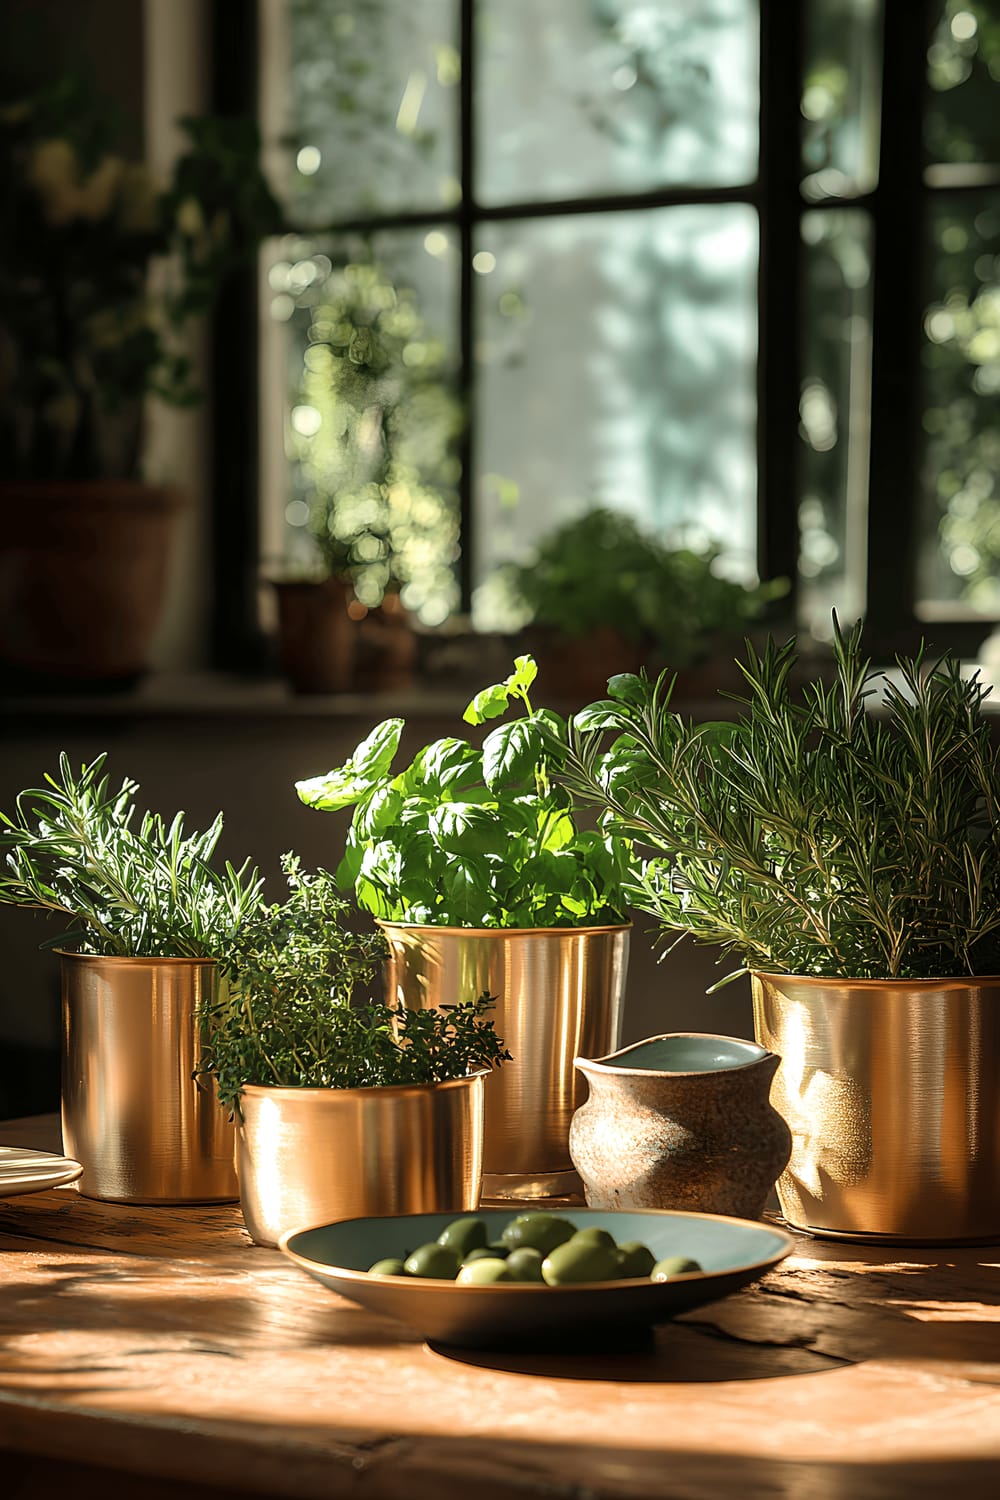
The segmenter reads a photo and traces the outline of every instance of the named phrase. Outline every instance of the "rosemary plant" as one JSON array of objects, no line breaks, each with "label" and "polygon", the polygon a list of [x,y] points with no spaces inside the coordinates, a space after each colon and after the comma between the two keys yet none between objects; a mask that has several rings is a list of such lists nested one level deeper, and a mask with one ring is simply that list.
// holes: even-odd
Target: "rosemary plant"
[{"label": "rosemary plant", "polygon": [[981,706],[990,689],[950,657],[898,659],[893,675],[876,673],[862,653],[861,626],[844,635],[835,621],[835,681],[810,683],[795,697],[788,682],[796,658],[794,641],[756,651],[747,643],[741,716],[733,723],[693,724],[670,710],[671,678],[624,675],[609,681],[610,699],[577,713],[569,731],[570,749],[562,774],[574,793],[603,807],[605,824],[634,842],[627,892],[634,905],[654,916],[664,932],[687,933],[741,957],[744,969],[843,978],[923,978],[1000,973],[1000,762]]},{"label": "rosemary plant", "polygon": [[212,863],[223,827],[221,812],[205,831],[185,834],[183,812],[167,825],[159,814],[146,812],[134,829],[136,782],[126,778],[115,792],[103,772],[105,754],[75,773],[66,754],[60,756],[58,777],[46,776],[46,787],[26,790],[18,796],[14,817],[0,812],[0,850],[6,850],[5,869],[0,870],[0,903],[33,907],[68,918],[70,924],[42,946],[71,946],[81,953],[147,957],[219,957],[233,933],[260,902],[261,879],[247,861],[237,869],[228,862],[219,870]]},{"label": "rosemary plant", "polygon": [[386,952],[382,936],[354,933],[343,924],[348,908],[329,872],[303,873],[298,859],[289,853],[282,861],[290,892],[283,903],[263,907],[243,925],[221,965],[224,981],[219,1000],[208,1017],[209,1040],[201,1058],[200,1072],[214,1075],[221,1104],[237,1110],[242,1085],[351,1088],[432,1082],[461,1077],[510,1059],[486,1014],[495,1002],[488,994],[435,1011],[411,1011],[364,998],[363,993],[375,978]]}]

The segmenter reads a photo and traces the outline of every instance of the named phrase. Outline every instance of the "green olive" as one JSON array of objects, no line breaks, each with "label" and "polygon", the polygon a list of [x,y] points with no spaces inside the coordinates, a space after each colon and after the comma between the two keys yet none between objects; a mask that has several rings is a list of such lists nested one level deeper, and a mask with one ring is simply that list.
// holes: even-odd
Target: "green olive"
[{"label": "green olive", "polygon": [[505,1260],[509,1253],[505,1246],[502,1255],[492,1246],[475,1247],[463,1256],[463,1265],[483,1259],[498,1259]]},{"label": "green olive", "polygon": [[652,1272],[655,1262],[655,1257],[648,1247],[640,1242],[624,1242],[618,1247],[619,1269],[619,1277],[623,1279],[648,1277]]},{"label": "green olive", "polygon": [[405,1275],[404,1264],[400,1258],[386,1258],[378,1261],[369,1268],[368,1274],[379,1276],[400,1276]]},{"label": "green olive", "polygon": [[701,1272],[703,1268],[697,1261],[683,1256],[675,1256],[660,1260],[653,1266],[650,1275],[653,1281],[663,1282],[679,1275],[694,1272]]},{"label": "green olive", "polygon": [[407,1258],[404,1263],[404,1273],[413,1277],[433,1279],[454,1280],[460,1268],[461,1258],[456,1250],[433,1242],[418,1247]]},{"label": "green olive", "polygon": [[471,1250],[485,1247],[487,1243],[487,1232],[485,1223],[480,1219],[473,1217],[465,1217],[452,1220],[438,1236],[438,1243],[454,1250],[464,1259]]},{"label": "green olive", "polygon": [[464,1285],[486,1285],[513,1281],[507,1262],[494,1257],[473,1260],[462,1267],[457,1276],[457,1283]]},{"label": "green olive", "polygon": [[593,1225],[577,1230],[573,1237],[574,1241],[580,1242],[595,1243],[610,1248],[616,1248],[616,1243],[613,1236],[605,1229]]},{"label": "green olive", "polygon": [[530,1283],[542,1283],[544,1279],[542,1272],[543,1256],[539,1250],[531,1246],[523,1246],[512,1251],[506,1261],[511,1277],[515,1282]]},{"label": "green olive", "polygon": [[499,1258],[504,1259],[510,1254],[511,1247],[501,1241],[489,1241],[487,1247],[491,1253]]},{"label": "green olive", "polygon": [[617,1279],[618,1269],[617,1250],[592,1240],[578,1240],[574,1237],[553,1249],[543,1261],[542,1272],[544,1281],[550,1285],[604,1281]]},{"label": "green olive", "polygon": [[501,1240],[511,1250],[527,1246],[538,1249],[544,1256],[572,1237],[576,1227],[567,1220],[547,1213],[534,1211],[519,1215],[509,1222],[503,1230]]}]

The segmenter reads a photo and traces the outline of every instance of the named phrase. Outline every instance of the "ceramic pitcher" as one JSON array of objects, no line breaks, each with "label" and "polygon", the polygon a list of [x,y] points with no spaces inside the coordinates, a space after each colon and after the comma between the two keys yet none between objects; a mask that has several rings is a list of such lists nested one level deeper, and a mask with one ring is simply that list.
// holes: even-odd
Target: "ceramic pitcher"
[{"label": "ceramic pitcher", "polygon": [[670,1209],[757,1218],[762,1214],[771,1188],[790,1158],[790,1129],[770,1103],[770,1086],[781,1058],[750,1041],[722,1036],[681,1032],[645,1039],[598,1059],[576,1058],[575,1065],[590,1084],[590,1098],[572,1116],[569,1143],[572,1160],[583,1181],[588,1206],[612,1209]]}]

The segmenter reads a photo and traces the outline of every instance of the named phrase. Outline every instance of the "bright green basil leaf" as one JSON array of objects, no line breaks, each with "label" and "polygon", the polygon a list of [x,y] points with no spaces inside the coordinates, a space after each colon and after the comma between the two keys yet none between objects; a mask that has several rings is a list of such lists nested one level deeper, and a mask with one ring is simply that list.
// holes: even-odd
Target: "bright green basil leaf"
[{"label": "bright green basil leaf", "polygon": [[479,691],[463,713],[464,721],[475,726],[501,716],[508,708],[510,692],[506,684],[497,684]]},{"label": "bright green basil leaf", "polygon": [[455,925],[481,926],[492,897],[488,880],[484,878],[483,862],[477,860],[455,857],[450,860],[442,881],[444,899],[441,905],[448,911],[449,921]]},{"label": "bright green basil leaf", "polygon": [[607,683],[609,696],[614,700],[638,706],[644,706],[648,701],[648,683],[644,678],[632,673],[623,673],[612,676]]},{"label": "bright green basil leaf", "polygon": [[359,777],[350,763],[330,772],[326,775],[296,782],[295,789],[301,801],[316,810],[332,811],[353,805],[363,799],[372,789],[374,783],[366,777]]},{"label": "bright green basil leaf", "polygon": [[537,665],[531,655],[522,655],[515,658],[514,665],[515,671],[506,678],[505,686],[513,691],[526,693],[536,679],[538,670]]},{"label": "bright green basil leaf", "polygon": [[373,781],[383,778],[387,773],[398,748],[404,723],[402,718],[390,718],[378,725],[355,749],[350,762],[357,774]]},{"label": "bright green basil leaf", "polygon": [[442,850],[468,858],[474,855],[504,855],[508,849],[509,835],[504,823],[493,808],[485,808],[470,802],[452,802],[436,808],[428,817],[428,828],[433,839]]},{"label": "bright green basil leaf", "polygon": [[403,800],[402,794],[390,784],[377,787],[366,800],[358,804],[354,820],[354,826],[357,836],[366,839],[375,838],[394,826],[398,819]]},{"label": "bright green basil leaf", "polygon": [[482,772],[487,785],[495,791],[504,783],[531,781],[542,754],[541,736],[529,719],[518,719],[492,730],[484,739],[482,753]]},{"label": "bright green basil leaf", "polygon": [[574,839],[576,831],[572,818],[564,811],[547,807],[540,810],[538,824],[541,848],[556,851],[564,847]]},{"label": "bright green basil leaf", "polygon": [[364,851],[363,845],[349,841],[335,873],[335,879],[338,886],[343,890],[347,890],[355,886],[361,867]]},{"label": "bright green basil leaf", "polygon": [[425,747],[415,759],[411,769],[415,778],[415,783],[426,789],[455,788],[471,783],[478,779],[481,769],[479,752],[465,740],[450,737],[440,739]]},{"label": "bright green basil leaf", "polygon": [[584,732],[602,731],[608,729],[620,729],[623,721],[621,708],[611,701],[603,700],[590,705],[573,715],[572,722],[575,727]]}]

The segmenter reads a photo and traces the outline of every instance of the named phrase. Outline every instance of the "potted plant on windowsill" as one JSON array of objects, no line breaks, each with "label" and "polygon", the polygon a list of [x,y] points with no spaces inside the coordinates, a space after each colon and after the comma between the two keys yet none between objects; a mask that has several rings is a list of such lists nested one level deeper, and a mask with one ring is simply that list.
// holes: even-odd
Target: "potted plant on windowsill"
[{"label": "potted plant on windowsill", "polygon": [[307,693],[397,689],[411,684],[418,652],[413,620],[429,613],[436,623],[456,601],[452,564],[457,533],[454,448],[462,411],[449,385],[444,344],[428,332],[413,289],[395,283],[380,265],[361,262],[335,266],[319,253],[298,263],[312,267],[308,287],[291,280],[289,294],[309,308],[309,339],[286,435],[296,483],[294,499],[304,522],[298,560],[289,559],[270,579],[279,603],[278,664],[296,692]]},{"label": "potted plant on windowsill", "polygon": [[678,673],[675,695],[704,696],[723,684],[722,676],[738,687],[738,675],[729,670],[730,646],[738,643],[750,622],[759,618],[769,603],[787,592],[787,581],[781,580],[748,586],[719,573],[720,546],[699,547],[656,536],[628,514],[597,505],[568,520],[544,536],[528,561],[503,567],[499,580],[512,608],[525,619],[527,640],[564,697],[578,701],[602,693],[610,676],[668,662]]},{"label": "potted plant on windowsill", "polygon": [[284,903],[261,907],[235,937],[223,965],[226,983],[209,1016],[208,1041],[199,1069],[214,1078],[222,1105],[236,1115],[241,1206],[249,1234],[258,1244],[275,1245],[284,1231],[344,1218],[470,1209],[478,1205],[482,1174],[483,1080],[490,1069],[509,1058],[487,1014],[494,1002],[487,994],[440,1011],[410,1011],[392,1004],[357,998],[373,980],[385,953],[382,937],[352,933],[344,924],[347,907],[328,872],[303,873],[295,856],[286,855],[283,863],[290,890]]},{"label": "potted plant on windowsill", "polygon": [[118,155],[110,109],[79,83],[71,79],[0,111],[0,611],[0,671],[15,686],[130,685],[144,672],[166,589],[169,548],[180,497],[171,486],[151,482],[143,469],[143,404],[147,395],[181,407],[199,399],[187,336],[232,270],[252,264],[261,236],[275,228],[280,215],[257,165],[258,139],[251,121],[206,118],[181,121],[190,141],[167,184],[158,182],[146,166]]},{"label": "potted plant on windowsill", "polygon": [[791,1162],[778,1187],[783,1214],[793,1225],[821,1235],[934,1243],[998,1237],[1000,1225],[1000,761],[982,705],[989,689],[949,657],[899,659],[892,673],[876,673],[863,656],[860,625],[845,637],[835,622],[836,680],[789,691],[796,643],[747,650],[740,718],[730,724],[691,723],[670,710],[670,679],[625,675],[609,683],[610,699],[590,706],[572,720],[564,775],[575,794],[604,807],[604,825],[633,841],[629,896],[667,930],[723,945],[751,975],[757,1041],[782,1057],[773,1100],[794,1134]]},{"label": "potted plant on windowsill", "polygon": [[127,779],[113,792],[103,771],[104,755],[76,773],[65,755],[45,787],[21,792],[13,816],[0,814],[0,850],[6,851],[6,869],[0,872],[0,903],[40,909],[68,920],[68,926],[44,945],[59,951],[62,974],[62,1120],[64,1149],[84,1166],[78,1189],[87,1196],[111,1201],[157,1203],[224,1200],[237,1197],[233,1132],[210,1091],[193,1079],[201,1045],[199,1016],[211,1010],[217,979],[216,961],[260,898],[260,879],[249,866],[217,868],[214,859],[222,828],[221,813],[205,832],[185,834],[181,812],[167,825],[159,815],[146,813],[134,829],[136,783]]},{"label": "potted plant on windowsill", "polygon": [[622,892],[626,853],[621,842],[575,823],[569,797],[552,779],[560,757],[543,743],[542,724],[558,729],[564,721],[547,709],[533,710],[528,694],[537,672],[531,657],[519,657],[509,678],[478,693],[465,712],[465,722],[478,726],[497,718],[514,702],[524,713],[490,731],[480,746],[451,736],[428,744],[401,770],[394,769],[404,721],[393,717],[378,725],[342,767],[296,785],[303,802],[320,810],[355,809],[337,878],[378,921],[389,943],[388,997],[411,1008],[438,1007],[483,990],[497,996],[497,1025],[516,1061],[486,1082],[486,1193],[545,1195],[577,1184],[567,1148],[570,1120],[581,1099],[574,1057],[603,1055],[617,1047],[630,932]]}]

